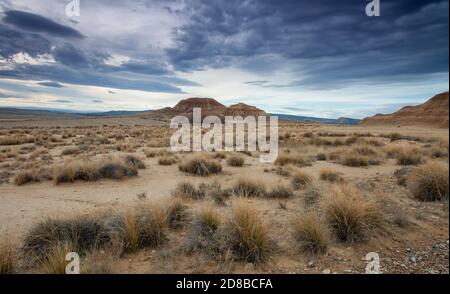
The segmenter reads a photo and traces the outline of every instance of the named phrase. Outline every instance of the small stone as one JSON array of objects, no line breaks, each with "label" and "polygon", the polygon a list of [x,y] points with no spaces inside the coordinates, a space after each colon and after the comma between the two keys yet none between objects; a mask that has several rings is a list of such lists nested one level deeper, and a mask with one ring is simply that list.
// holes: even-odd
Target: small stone
[{"label": "small stone", "polygon": [[324,274],[330,274],[331,272],[331,270],[329,269],[325,269],[321,272]]},{"label": "small stone", "polygon": [[410,259],[411,262],[416,263],[417,261],[416,256],[411,256]]},{"label": "small stone", "polygon": [[314,261],[310,261],[308,264],[308,268],[309,266],[310,268],[314,266]]}]

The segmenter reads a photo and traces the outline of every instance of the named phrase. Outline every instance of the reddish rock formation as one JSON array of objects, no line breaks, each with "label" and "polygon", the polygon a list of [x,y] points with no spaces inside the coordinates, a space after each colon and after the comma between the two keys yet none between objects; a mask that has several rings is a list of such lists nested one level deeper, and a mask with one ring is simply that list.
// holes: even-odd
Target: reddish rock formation
[{"label": "reddish rock formation", "polygon": [[445,92],[435,96],[426,102],[416,106],[407,106],[394,113],[385,115],[381,114],[378,114],[372,117],[365,118],[360,124],[364,126],[385,125],[398,126],[396,125],[407,126],[415,125],[422,126],[431,126],[441,128],[449,128],[449,92]]}]

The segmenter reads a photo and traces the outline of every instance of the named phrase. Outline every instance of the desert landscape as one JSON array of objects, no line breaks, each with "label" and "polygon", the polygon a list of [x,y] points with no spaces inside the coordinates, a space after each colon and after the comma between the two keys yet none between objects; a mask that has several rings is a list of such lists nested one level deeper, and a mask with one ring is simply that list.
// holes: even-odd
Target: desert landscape
[{"label": "desert landscape", "polygon": [[191,116],[193,107],[199,107],[205,115],[257,116],[267,114],[258,108],[241,103],[228,107],[213,99],[195,98],[180,101],[175,107],[139,113],[95,117],[1,110],[0,125],[0,273],[65,273],[65,253],[74,251],[81,255],[81,273],[216,273],[357,274],[366,272],[367,253],[379,253],[381,273],[448,273],[449,231],[448,185],[449,145],[448,122],[448,92],[435,96],[423,105],[404,108],[393,114],[366,118],[359,125],[329,124],[279,119],[279,154],[275,163],[260,163],[257,152],[173,152],[168,144],[175,129],[169,128],[169,120],[176,115]]}]

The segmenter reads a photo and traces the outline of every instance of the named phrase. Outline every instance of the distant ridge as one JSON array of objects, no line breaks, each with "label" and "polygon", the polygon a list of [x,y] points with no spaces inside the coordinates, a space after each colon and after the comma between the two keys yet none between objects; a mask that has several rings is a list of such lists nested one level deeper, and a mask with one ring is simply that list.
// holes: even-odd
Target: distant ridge
[{"label": "distant ridge", "polygon": [[372,117],[365,118],[361,123],[362,126],[391,125],[392,126],[409,126],[413,125],[418,126],[430,126],[440,128],[449,128],[449,92],[445,92],[434,96],[425,103],[415,106],[407,106],[391,114],[378,114]]}]

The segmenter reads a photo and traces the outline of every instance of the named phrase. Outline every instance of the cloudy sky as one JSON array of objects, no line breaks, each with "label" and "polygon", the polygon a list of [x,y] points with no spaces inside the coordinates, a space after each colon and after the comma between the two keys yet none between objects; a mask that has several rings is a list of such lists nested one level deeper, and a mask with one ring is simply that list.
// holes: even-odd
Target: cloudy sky
[{"label": "cloudy sky", "polygon": [[448,90],[449,76],[448,1],[395,0],[381,0],[381,17],[369,17],[365,14],[366,0],[329,1],[317,0],[80,0],[80,16],[67,16],[65,7],[72,0],[0,0],[0,107],[32,107],[87,111],[155,109],[176,104],[181,99],[192,97],[213,97],[227,105],[239,102],[255,105],[271,113],[283,113],[327,117],[349,116],[359,118],[377,113],[391,112],[404,105],[421,103],[438,93]]}]

